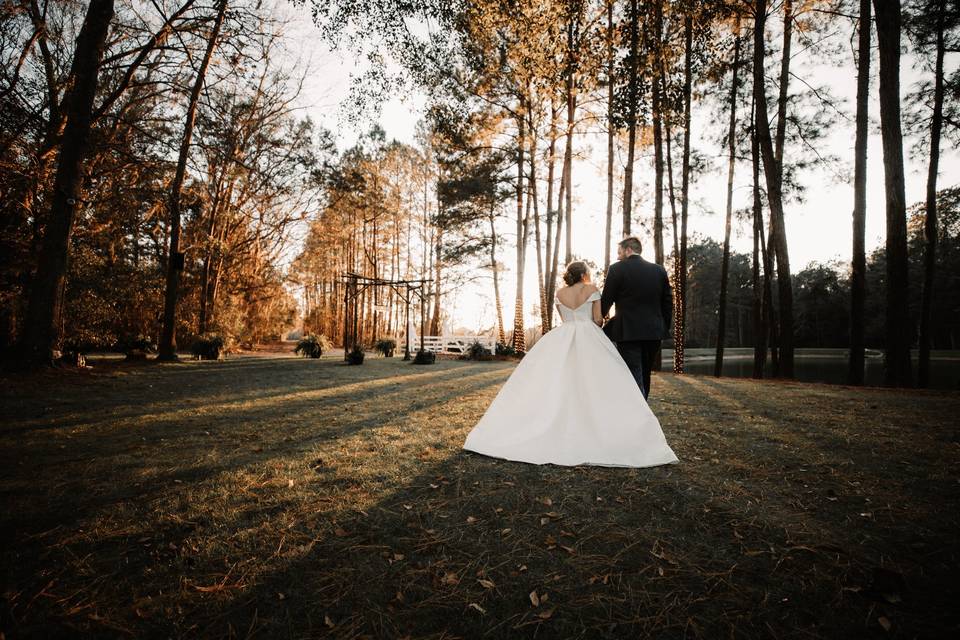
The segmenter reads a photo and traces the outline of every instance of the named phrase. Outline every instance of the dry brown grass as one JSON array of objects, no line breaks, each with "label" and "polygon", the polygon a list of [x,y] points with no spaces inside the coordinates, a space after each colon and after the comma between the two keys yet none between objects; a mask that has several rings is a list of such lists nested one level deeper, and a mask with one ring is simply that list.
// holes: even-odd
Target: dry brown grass
[{"label": "dry brown grass", "polygon": [[651,404],[682,463],[648,470],[540,467],[495,460],[460,451],[462,441],[512,369],[509,363],[440,362],[427,368],[379,358],[353,368],[334,361],[252,357],[214,363],[120,367],[90,374],[55,373],[3,381],[0,442],[3,558],[1,629],[8,637],[372,637],[715,638],[956,637],[960,618],[956,612],[960,481],[960,395],[657,375]]}]

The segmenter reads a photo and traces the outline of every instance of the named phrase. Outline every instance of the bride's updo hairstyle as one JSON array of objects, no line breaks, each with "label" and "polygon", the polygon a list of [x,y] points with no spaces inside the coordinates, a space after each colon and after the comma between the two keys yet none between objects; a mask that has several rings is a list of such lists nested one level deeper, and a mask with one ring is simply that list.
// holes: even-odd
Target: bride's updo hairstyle
[{"label": "bride's updo hairstyle", "polygon": [[588,272],[588,266],[582,261],[573,261],[567,265],[563,278],[564,282],[569,286],[572,286],[582,281]]}]

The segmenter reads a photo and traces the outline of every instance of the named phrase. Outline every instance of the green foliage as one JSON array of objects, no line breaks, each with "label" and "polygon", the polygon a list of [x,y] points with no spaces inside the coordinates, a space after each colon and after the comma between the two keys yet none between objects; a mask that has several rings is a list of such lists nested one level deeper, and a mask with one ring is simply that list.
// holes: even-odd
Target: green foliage
[{"label": "green foliage", "polygon": [[155,353],[157,349],[157,345],[148,336],[141,334],[137,334],[124,337],[114,345],[114,350],[125,354],[129,356],[134,355]]},{"label": "green foliage", "polygon": [[350,365],[359,365],[363,364],[365,357],[365,353],[363,349],[360,345],[355,345],[352,350],[348,353],[347,358],[347,363]]},{"label": "green foliage", "polygon": [[418,350],[412,364],[421,365],[434,364],[436,360],[436,354],[433,352],[425,350]]},{"label": "green foliage", "polygon": [[396,340],[392,338],[382,338],[375,343],[375,350],[385,357],[393,357],[397,344]]},{"label": "green foliage", "polygon": [[470,346],[465,354],[468,359],[477,361],[486,359],[493,355],[485,346],[478,341],[474,341]]},{"label": "green foliage", "polygon": [[197,337],[193,343],[191,350],[195,358],[199,360],[221,360],[225,355],[227,342],[223,336],[213,333],[208,333]]},{"label": "green foliage", "polygon": [[506,344],[498,342],[496,345],[495,350],[496,355],[508,356],[512,356],[516,355],[516,351],[512,344]]},{"label": "green foliage", "polygon": [[294,349],[295,353],[303,357],[320,358],[324,350],[330,349],[329,340],[323,335],[307,334],[300,339]]}]

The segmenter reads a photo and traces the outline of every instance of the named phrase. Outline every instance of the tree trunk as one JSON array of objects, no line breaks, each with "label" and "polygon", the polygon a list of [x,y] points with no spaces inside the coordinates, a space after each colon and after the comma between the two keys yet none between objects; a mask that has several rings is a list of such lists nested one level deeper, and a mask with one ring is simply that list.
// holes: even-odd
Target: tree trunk
[{"label": "tree trunk", "polygon": [[629,28],[630,32],[629,63],[628,94],[628,128],[627,159],[624,171],[624,185],[622,219],[622,236],[629,236],[632,232],[632,212],[633,178],[635,155],[636,132],[638,115],[639,83],[639,19],[638,0],[630,0]]},{"label": "tree trunk", "polygon": [[574,77],[576,72],[575,53],[574,55],[576,23],[578,17],[571,11],[568,28],[568,61],[567,84],[567,135],[565,155],[566,208],[565,206],[566,230],[565,263],[569,263],[572,259],[573,254],[572,249],[572,144],[575,126],[575,117],[577,101],[576,85]]},{"label": "tree trunk", "polygon": [[783,156],[785,141],[785,135],[790,66],[792,45],[793,7],[793,0],[783,0],[783,33],[778,98],[778,108],[775,139],[775,157],[779,178],[782,183],[783,167]]},{"label": "tree trunk", "polygon": [[180,276],[184,266],[183,256],[180,252],[182,190],[186,172],[186,168],[200,94],[203,87],[206,72],[216,46],[227,5],[227,0],[220,0],[217,13],[197,75],[190,96],[174,179],[171,187],[169,203],[170,225],[170,246],[168,256],[162,329],[158,349],[158,360],[170,361],[176,359],[176,311],[179,295]]},{"label": "tree trunk", "polygon": [[764,53],[765,0],[755,0],[753,87],[756,107],[756,122],[771,218],[771,226],[775,234],[773,250],[776,258],[778,278],[777,278],[780,309],[780,329],[779,333],[781,374],[786,377],[793,377],[793,329],[792,288],[787,247],[779,169],[775,157],[768,119],[763,69]]},{"label": "tree trunk", "polygon": [[506,344],[505,332],[503,318],[499,279],[498,267],[496,259],[497,241],[497,235],[495,225],[495,211],[493,206],[488,216],[490,228],[491,239],[490,250],[490,262],[492,271],[497,319],[498,337],[499,344]]},{"label": "tree trunk", "polygon": [[767,353],[767,330],[763,308],[764,289],[769,289],[769,284],[765,277],[761,285],[761,277],[760,256],[764,257],[764,269],[767,269],[766,251],[760,252],[764,233],[764,229],[760,188],[760,155],[758,139],[755,126],[755,105],[751,103],[751,154],[753,209],[753,244],[752,267],[752,310],[754,350],[754,361],[752,377],[756,379],[763,379]]},{"label": "tree trunk", "polygon": [[71,70],[72,86],[62,105],[66,119],[51,198],[51,208],[42,239],[37,268],[30,295],[21,349],[25,364],[44,364],[50,362],[60,339],[59,321],[62,316],[63,295],[68,265],[71,234],[81,196],[83,165],[88,152],[94,100],[96,95],[98,76],[108,31],[114,14],[114,0],[91,0],[76,42]]},{"label": "tree trunk", "polygon": [[[548,301],[552,300],[556,277],[556,262],[555,255],[558,245],[553,245],[553,227],[555,218],[559,227],[559,221],[553,197],[556,158],[557,125],[559,109],[555,107],[554,98],[550,100],[550,141],[547,162],[547,215],[545,249],[545,297]],[[544,330],[549,330],[552,326],[552,304],[548,303],[550,307],[546,314],[547,323]]]},{"label": "tree trunk", "polygon": [[442,271],[443,227],[438,227],[436,231],[434,250],[434,277],[433,306],[430,330],[432,335],[442,335],[441,318],[441,295]]},{"label": "tree trunk", "polygon": [[945,51],[944,24],[946,7],[945,0],[939,0],[937,8],[937,20],[934,103],[931,125],[930,152],[926,193],[926,207],[924,229],[924,266],[919,341],[918,383],[921,388],[929,387],[930,352],[932,339],[931,334],[931,322],[936,260],[938,216],[937,205],[937,183],[943,114],[944,90],[944,57]]},{"label": "tree trunk", "polygon": [[666,148],[666,170],[668,185],[668,193],[671,211],[671,216],[673,248],[673,255],[675,264],[679,259],[679,229],[678,214],[676,206],[676,198],[673,174],[672,145],[672,129],[670,113],[666,113],[664,121]]},{"label": "tree trunk", "polygon": [[539,206],[536,177],[537,142],[536,129],[533,117],[533,109],[530,109],[528,120],[530,135],[528,136],[530,141],[529,160],[528,195],[528,211],[532,202],[534,227],[534,237],[536,254],[538,295],[540,304],[541,330],[547,325],[547,310],[542,244]]},{"label": "tree trunk", "polygon": [[607,193],[604,247],[604,273],[609,266],[611,261],[612,222],[613,206],[615,133],[614,118],[614,73],[615,61],[613,13],[614,7],[614,0],[607,0],[607,78],[608,82],[607,97]]},{"label": "tree trunk", "polygon": [[676,292],[676,303],[674,307],[674,372],[683,374],[686,313],[686,291],[687,275],[686,271],[687,231],[689,204],[690,150],[692,82],[692,18],[688,13],[684,18],[684,39],[685,43],[684,66],[684,126],[681,185],[680,249],[675,286]]},{"label": "tree trunk", "polygon": [[[662,265],[664,261],[663,220],[664,157],[663,146],[662,108],[663,98],[661,91],[661,65],[655,61],[651,88],[652,100],[652,116],[654,147],[654,166],[655,174],[654,197],[654,247],[655,263]],[[656,0],[654,8],[654,33],[653,54],[658,60],[661,55],[662,39],[662,0]]]},{"label": "tree trunk", "polygon": [[736,151],[736,106],[738,83],[738,69],[740,62],[739,20],[735,28],[734,57],[732,71],[730,99],[730,115],[728,133],[728,167],[726,212],[720,288],[718,309],[717,342],[715,358],[714,375],[719,378],[722,373],[726,328],[726,312],[729,272],[730,252],[730,242],[733,207],[733,191]]},{"label": "tree trunk", "polygon": [[889,0],[874,0],[879,50],[880,111],[885,175],[886,207],[886,272],[887,284],[886,311],[885,384],[889,386],[911,386],[911,378],[909,345],[910,329],[907,313],[908,291],[908,266],[902,129],[901,128],[899,76],[900,68],[901,24],[900,3]]},{"label": "tree trunk", "polygon": [[523,281],[525,257],[524,239],[525,239],[523,202],[524,188],[523,174],[525,138],[525,124],[522,100],[519,107],[520,112],[517,118],[517,174],[516,197],[516,227],[517,247],[516,251],[517,271],[513,341],[513,346],[517,353],[525,353],[525,335],[523,306],[524,302],[523,291]]},{"label": "tree trunk", "polygon": [[558,198],[558,202],[557,223],[555,231],[555,236],[554,249],[552,259],[552,265],[550,269],[551,274],[549,279],[547,291],[547,298],[551,305],[550,316],[552,325],[553,302],[556,291],[557,280],[559,265],[559,249],[561,237],[563,229],[563,222],[564,218],[561,204],[565,191],[565,181],[561,180]]},{"label": "tree trunk", "polygon": [[862,385],[864,381],[865,349],[864,333],[866,289],[865,225],[866,211],[866,178],[867,164],[869,84],[871,47],[871,0],[860,0],[856,113],[853,230],[853,241],[851,267],[851,311],[848,383],[852,385]]}]

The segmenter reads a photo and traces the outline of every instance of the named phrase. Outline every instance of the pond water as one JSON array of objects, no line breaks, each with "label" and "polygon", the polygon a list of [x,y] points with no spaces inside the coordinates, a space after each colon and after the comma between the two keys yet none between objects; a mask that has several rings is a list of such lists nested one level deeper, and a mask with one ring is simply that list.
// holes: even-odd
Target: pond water
[{"label": "pond water", "polygon": [[[800,381],[845,384],[847,380],[847,351],[842,349],[797,349],[795,356],[795,378]],[[931,389],[960,390],[960,351],[941,351],[932,353],[931,366]],[[730,377],[752,377],[753,357],[751,349],[726,349],[724,358],[723,375]],[[692,374],[713,375],[714,351],[710,349],[688,349],[685,353],[685,371]],[[883,358],[881,352],[869,351],[865,363],[865,384],[869,386],[883,386]],[[669,369],[673,351],[665,348],[663,355],[665,369]],[[915,377],[917,356],[914,351],[911,356]],[[768,359],[766,374],[770,375],[771,367]]]}]

